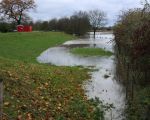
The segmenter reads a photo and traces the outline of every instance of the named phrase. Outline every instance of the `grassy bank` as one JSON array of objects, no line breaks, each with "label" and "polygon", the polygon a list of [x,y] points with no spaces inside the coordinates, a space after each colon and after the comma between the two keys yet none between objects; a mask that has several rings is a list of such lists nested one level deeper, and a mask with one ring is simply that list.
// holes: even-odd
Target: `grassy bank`
[{"label": "grassy bank", "polygon": [[72,50],[71,48],[71,52],[74,54],[85,56],[111,56],[113,53],[109,51],[105,51],[104,49],[98,48],[73,48]]},{"label": "grassy bank", "polygon": [[74,37],[70,35],[65,34],[60,32],[34,32],[30,33],[8,33],[4,34],[0,33],[0,56],[12,59],[16,59],[29,62],[36,62],[36,57],[40,55],[39,54],[48,48],[54,46],[61,44],[66,41],[72,39],[74,39]]},{"label": "grassy bank", "polygon": [[72,67],[58,67],[41,65],[28,63],[24,63],[24,62],[0,58],[0,76],[4,81],[4,113],[6,118],[10,120],[11,119],[15,119],[18,117],[23,118],[21,119],[31,117],[36,120],[41,119],[51,118],[53,120],[62,120],[68,118],[72,120],[77,119],[75,120],[82,119],[90,120],[94,118],[94,107],[91,102],[87,100],[81,85],[84,80],[90,78],[87,74],[87,70],[76,67],[70,68]]},{"label": "grassy bank", "polygon": [[20,120],[25,119],[40,120],[44,119],[45,120],[51,119],[52,120],[63,120],[67,119],[74,120],[95,120],[100,118],[100,116],[103,116],[103,112],[102,112],[96,107],[97,103],[89,101],[84,94],[84,91],[81,85],[82,85],[83,81],[90,79],[87,73],[87,69],[76,67],[60,67],[48,65],[40,64],[36,63],[36,57],[44,50],[50,47],[55,46],[62,43],[67,40],[75,38],[73,36],[67,35],[63,33],[58,33],[48,32],[46,33],[39,32],[35,33],[14,33],[0,34],[0,79],[2,79],[4,83],[4,116],[6,120],[16,119]]}]

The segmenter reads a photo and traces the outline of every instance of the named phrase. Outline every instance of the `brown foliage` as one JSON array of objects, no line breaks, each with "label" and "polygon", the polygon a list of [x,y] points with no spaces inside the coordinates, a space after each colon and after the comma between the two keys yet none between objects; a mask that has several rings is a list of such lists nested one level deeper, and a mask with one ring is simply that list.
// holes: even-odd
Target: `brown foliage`
[{"label": "brown foliage", "polygon": [[8,18],[14,19],[19,25],[21,22],[22,17],[25,13],[25,12],[29,10],[30,9],[34,9],[36,6],[34,0],[2,0],[0,3],[0,13],[5,14],[3,15],[10,17]]}]

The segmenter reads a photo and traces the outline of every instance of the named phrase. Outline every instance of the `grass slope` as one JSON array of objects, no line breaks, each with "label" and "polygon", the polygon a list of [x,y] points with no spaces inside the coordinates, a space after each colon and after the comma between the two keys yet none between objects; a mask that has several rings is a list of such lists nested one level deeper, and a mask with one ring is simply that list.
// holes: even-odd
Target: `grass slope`
[{"label": "grass slope", "polygon": [[74,38],[73,36],[69,35],[59,32],[33,32],[31,33],[8,33],[4,34],[0,33],[0,56],[12,59],[17,59],[29,62],[36,62],[36,57],[47,48],[61,44],[66,41]]},{"label": "grass slope", "polygon": [[81,85],[84,80],[90,78],[87,74],[87,70],[76,67],[58,67],[42,65],[36,64],[26,63],[19,61],[10,60],[2,58],[0,58],[0,76],[4,81],[4,110],[5,117],[8,119],[15,119],[18,117],[26,119],[30,116],[31,118],[36,120],[41,119],[51,118],[52,120],[56,120],[61,118],[64,119],[70,118],[71,120],[75,120],[82,119],[91,120],[94,116],[94,107],[91,102],[87,100]]},{"label": "grass slope", "polygon": [[74,120],[95,120],[100,118],[104,114],[96,106],[98,102],[92,102],[88,100],[84,94],[84,91],[81,85],[83,81],[87,80],[89,77],[86,70],[78,67],[58,67],[49,65],[49,66],[42,64],[37,64],[35,60],[38,55],[44,50],[48,48],[62,43],[67,40],[75,38],[67,34],[61,33],[54,33],[50,32],[46,33],[42,32],[38,32],[36,33],[12,33],[0,34],[0,79],[3,79],[4,85],[4,119],[9,120],[16,120],[14,119],[23,120],[49,120],[47,119],[56,120],[63,120],[67,119]]},{"label": "grass slope", "polygon": [[86,56],[111,56],[113,53],[109,51],[106,51],[100,48],[75,48],[71,49],[71,52],[74,54]]}]

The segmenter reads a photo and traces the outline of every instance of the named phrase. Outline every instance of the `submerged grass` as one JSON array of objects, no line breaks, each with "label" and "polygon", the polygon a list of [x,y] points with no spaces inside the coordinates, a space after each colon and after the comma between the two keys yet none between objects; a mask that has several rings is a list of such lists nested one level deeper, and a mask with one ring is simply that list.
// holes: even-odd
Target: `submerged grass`
[{"label": "submerged grass", "polygon": [[107,51],[103,49],[99,48],[75,48],[71,49],[71,52],[74,54],[86,56],[109,56],[113,55],[113,53],[109,51]]}]

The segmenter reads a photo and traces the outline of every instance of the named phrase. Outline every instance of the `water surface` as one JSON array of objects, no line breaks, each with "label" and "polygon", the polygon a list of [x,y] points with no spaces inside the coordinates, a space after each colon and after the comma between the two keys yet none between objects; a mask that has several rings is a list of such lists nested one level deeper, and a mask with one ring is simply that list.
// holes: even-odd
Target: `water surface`
[{"label": "water surface", "polygon": [[[91,57],[86,57],[75,55],[71,53],[70,54],[70,49],[74,47],[78,47],[103,48],[106,50],[112,51],[113,53],[113,43],[112,41],[114,36],[110,33],[106,33],[98,32],[100,33],[96,33],[96,37],[94,40],[92,32],[88,34],[89,38],[83,39],[74,40],[65,42],[64,44],[57,47],[50,48],[42,53],[41,54],[37,59],[39,63],[48,63],[53,64],[59,66],[83,66],[85,67],[94,66],[93,69],[97,69],[97,71],[90,72],[91,78],[88,82],[84,83],[83,87],[85,88],[86,94],[89,98],[93,98],[97,97],[105,103],[113,104],[115,108],[110,111],[107,111],[105,116],[105,120],[123,120],[124,118],[123,113],[125,105],[125,91],[122,85],[117,82],[115,78],[115,63],[114,56],[108,57],[95,57],[97,56]],[[106,76],[108,77],[106,79],[105,75]]]}]

